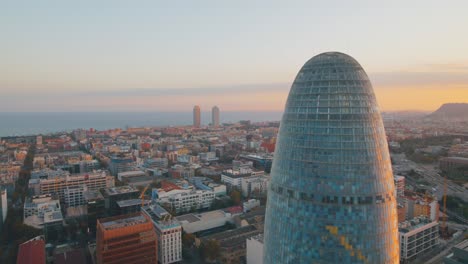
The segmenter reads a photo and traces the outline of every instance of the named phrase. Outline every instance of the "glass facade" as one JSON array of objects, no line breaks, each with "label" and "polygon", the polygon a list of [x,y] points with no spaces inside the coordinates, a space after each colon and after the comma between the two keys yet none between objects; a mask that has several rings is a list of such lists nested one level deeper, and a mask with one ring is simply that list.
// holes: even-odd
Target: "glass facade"
[{"label": "glass facade", "polygon": [[319,54],[309,60],[298,73],[290,91],[281,123],[271,174],[272,180],[269,188],[265,227],[265,248],[264,263],[399,263],[399,250],[396,203],[392,171],[384,127],[371,84],[366,73],[356,60],[345,54],[333,52]]}]

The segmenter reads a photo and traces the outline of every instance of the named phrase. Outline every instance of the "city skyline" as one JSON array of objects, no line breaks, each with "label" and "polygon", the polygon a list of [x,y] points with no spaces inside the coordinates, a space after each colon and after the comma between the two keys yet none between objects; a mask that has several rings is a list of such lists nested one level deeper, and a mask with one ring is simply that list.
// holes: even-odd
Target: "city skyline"
[{"label": "city skyline", "polygon": [[145,111],[188,111],[194,102],[206,109],[212,105],[223,105],[223,111],[282,111],[293,76],[301,66],[302,58],[325,51],[334,50],[353,54],[367,70],[382,111],[409,110],[435,111],[442,103],[468,102],[468,55],[464,51],[468,41],[468,37],[462,34],[468,19],[463,12],[467,7],[465,2],[449,5],[444,3],[415,1],[411,3],[396,2],[381,4],[364,1],[358,3],[269,3],[268,8],[260,2],[239,2],[220,5],[216,2],[208,1],[183,6],[173,3],[144,2],[139,7],[129,3],[104,1],[93,5],[64,3],[32,3],[25,5],[20,2],[3,3],[0,13],[0,29],[4,32],[0,52],[0,112],[16,112]]}]

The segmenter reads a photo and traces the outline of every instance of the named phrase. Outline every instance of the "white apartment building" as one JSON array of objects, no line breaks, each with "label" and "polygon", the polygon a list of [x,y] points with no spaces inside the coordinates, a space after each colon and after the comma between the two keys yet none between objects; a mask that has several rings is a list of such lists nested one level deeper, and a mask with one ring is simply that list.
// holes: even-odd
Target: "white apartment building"
[{"label": "white apartment building", "polygon": [[426,217],[417,217],[399,224],[400,255],[400,258],[403,263],[405,263],[412,260],[418,256],[432,249],[439,244],[439,223],[430,219]]},{"label": "white apartment building", "polygon": [[151,218],[157,234],[158,244],[158,259],[159,263],[164,264],[168,264],[177,262],[182,261],[182,227],[180,223],[175,219],[163,208],[157,204],[151,204],[148,206],[144,206],[141,210]]},{"label": "white apartment building", "polygon": [[184,190],[173,190],[166,192],[163,190],[158,190],[158,203],[169,203],[174,209],[176,213],[183,212],[188,212],[195,209],[201,209],[210,207],[215,198],[215,193],[211,190],[199,190],[188,189]]}]

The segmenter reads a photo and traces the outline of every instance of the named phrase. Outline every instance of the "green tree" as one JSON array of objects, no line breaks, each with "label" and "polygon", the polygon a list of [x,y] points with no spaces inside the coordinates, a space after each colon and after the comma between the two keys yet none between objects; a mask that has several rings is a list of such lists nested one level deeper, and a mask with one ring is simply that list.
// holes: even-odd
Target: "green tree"
[{"label": "green tree", "polygon": [[211,262],[215,261],[220,255],[220,250],[221,250],[219,242],[216,240],[211,239],[204,242],[202,249],[204,258],[205,256],[206,261]]},{"label": "green tree", "polygon": [[239,191],[235,189],[231,191],[230,196],[235,206],[236,205],[240,205],[241,203],[241,195],[240,191]]}]

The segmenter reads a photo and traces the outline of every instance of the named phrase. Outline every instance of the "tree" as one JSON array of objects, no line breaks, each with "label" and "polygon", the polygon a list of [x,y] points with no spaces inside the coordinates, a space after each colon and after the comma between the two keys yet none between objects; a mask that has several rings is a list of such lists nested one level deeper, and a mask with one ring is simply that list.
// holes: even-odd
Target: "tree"
[{"label": "tree", "polygon": [[240,205],[241,203],[241,193],[237,190],[235,189],[231,191],[230,196],[233,201],[234,205]]},{"label": "tree", "polygon": [[182,236],[182,241],[184,246],[186,247],[190,247],[194,244],[195,240],[195,235],[189,233],[185,233],[185,231]]},{"label": "tree", "polygon": [[213,239],[210,239],[205,242],[202,247],[203,255],[208,262],[212,262],[216,260],[220,255],[220,249],[221,251],[220,245],[218,241]]}]

